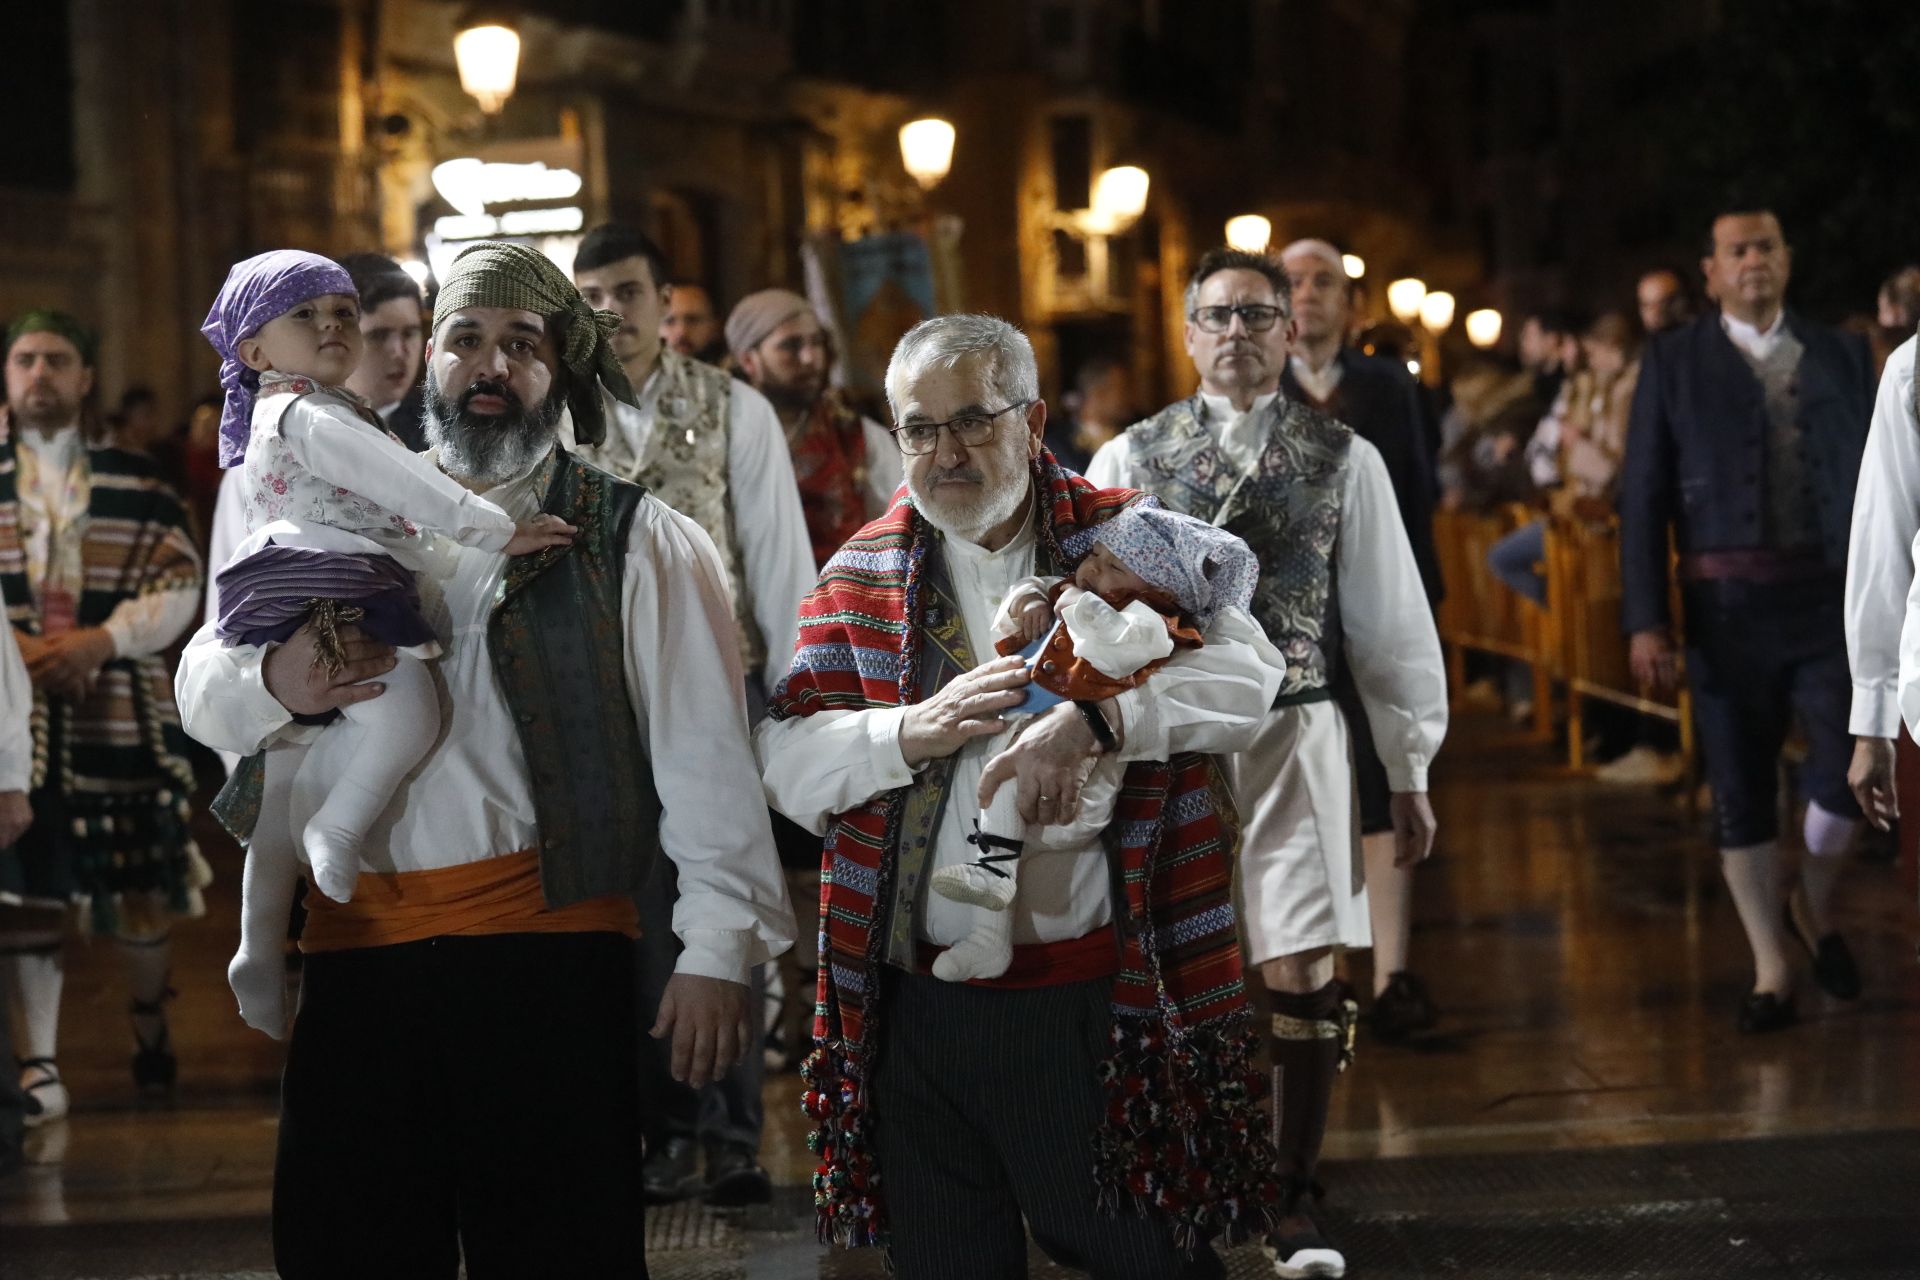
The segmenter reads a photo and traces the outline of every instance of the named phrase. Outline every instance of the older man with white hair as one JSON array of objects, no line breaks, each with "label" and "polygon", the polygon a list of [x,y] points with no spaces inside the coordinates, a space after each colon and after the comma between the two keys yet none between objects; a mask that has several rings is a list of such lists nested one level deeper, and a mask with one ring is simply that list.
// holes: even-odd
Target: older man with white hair
[{"label": "older man with white hair", "polygon": [[1341,668],[1347,667],[1388,776],[1394,862],[1409,868],[1431,852],[1436,823],[1427,798],[1427,769],[1444,735],[1447,713],[1443,660],[1422,585],[1381,454],[1353,429],[1279,390],[1295,332],[1288,273],[1268,255],[1219,248],[1201,257],[1186,288],[1186,344],[1202,380],[1199,394],[1168,407],[1102,448],[1087,472],[1095,483],[1131,486],[1243,537],[1261,559],[1253,612],[1287,660],[1287,675],[1253,743],[1231,762],[1235,796],[1244,818],[1239,879],[1248,958],[1259,967],[1273,1013],[1270,1038],[1281,1176],[1286,1182],[1286,1215],[1270,1243],[1281,1276],[1344,1275],[1344,1258],[1310,1213],[1334,1077],[1350,1058],[1352,1003],[1334,977],[1334,951],[1368,946],[1370,935],[1364,867],[1356,837],[1349,727],[1333,693]]},{"label": "older man with white hair", "polygon": [[[794,664],[756,741],[770,803],[826,838],[820,932],[823,996],[804,1106],[819,1124],[823,1227],[850,1244],[889,1243],[900,1274],[920,1279],[1025,1275],[1025,1225],[1050,1256],[1103,1278],[1220,1274],[1206,1237],[1264,1227],[1271,1169],[1252,1104],[1251,1049],[1230,898],[1229,838],[1208,755],[1245,746],[1276,691],[1283,662],[1245,610],[1222,609],[1195,650],[1183,650],[1145,686],[1101,703],[1057,703],[991,760],[985,747],[1030,683],[1022,658],[993,658],[990,619],[1012,585],[1034,573],[1069,573],[1091,549],[1093,527],[1141,496],[1097,488],[1061,468],[1041,443],[1047,413],[1030,344],[1014,327],[988,316],[954,315],[920,323],[896,346],[886,379],[908,494],[839,549],[804,606]],[[1011,968],[993,981],[943,982],[931,962],[972,930],[972,909],[927,891],[937,869],[974,861],[970,819],[998,786],[1015,786],[1028,823],[1068,824],[1095,756],[1108,751],[1127,761],[1123,802],[1104,839],[1023,865]],[[1205,1100],[1194,1110],[1166,1105],[1177,1095]],[[1200,1245],[1183,1260],[1176,1238]]]}]

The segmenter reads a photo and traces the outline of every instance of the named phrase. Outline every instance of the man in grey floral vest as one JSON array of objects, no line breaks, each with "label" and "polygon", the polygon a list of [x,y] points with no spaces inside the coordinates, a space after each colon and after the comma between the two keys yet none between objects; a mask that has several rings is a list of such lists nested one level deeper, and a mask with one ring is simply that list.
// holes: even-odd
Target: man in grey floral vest
[{"label": "man in grey floral vest", "polygon": [[1243,537],[1262,562],[1253,612],[1289,664],[1281,690],[1255,743],[1229,762],[1243,828],[1238,881],[1246,952],[1270,994],[1276,1144],[1286,1190],[1285,1217],[1269,1244],[1279,1274],[1342,1276],[1345,1259],[1309,1212],[1319,1193],[1314,1177],[1335,1075],[1350,1059],[1353,1004],[1333,974],[1336,950],[1368,947],[1371,939],[1347,724],[1331,690],[1338,669],[1349,667],[1388,778],[1398,861],[1412,866],[1431,852],[1436,823],[1426,797],[1428,765],[1440,746],[1447,720],[1444,667],[1426,596],[1385,465],[1376,449],[1345,425],[1279,392],[1295,332],[1288,277],[1277,259],[1219,248],[1201,258],[1186,289],[1186,344],[1200,377],[1200,392],[1133,426],[1098,452],[1086,474],[1096,485],[1135,487]]}]

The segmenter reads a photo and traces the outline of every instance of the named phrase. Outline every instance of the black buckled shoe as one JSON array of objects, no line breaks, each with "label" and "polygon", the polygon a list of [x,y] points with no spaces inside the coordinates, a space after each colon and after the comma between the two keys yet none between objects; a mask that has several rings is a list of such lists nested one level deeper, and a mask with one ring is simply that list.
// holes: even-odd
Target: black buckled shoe
[{"label": "black buckled shoe", "polygon": [[704,1189],[699,1170],[699,1150],[693,1138],[676,1136],[664,1140],[648,1153],[642,1168],[642,1183],[643,1197],[648,1204],[660,1205],[674,1203],[698,1194]]},{"label": "black buckled shoe", "polygon": [[1791,1028],[1797,1021],[1795,1003],[1791,994],[1784,997],[1764,992],[1754,992],[1746,997],[1738,1013],[1737,1022],[1738,1031],[1748,1034],[1763,1034]]},{"label": "black buckled shoe", "polygon": [[1385,1042],[1392,1042],[1404,1039],[1413,1032],[1430,1029],[1437,1023],[1438,1013],[1431,996],[1419,978],[1408,971],[1398,971],[1390,975],[1387,986],[1374,1000],[1367,1014],[1368,1027],[1376,1037]]},{"label": "black buckled shoe", "polygon": [[770,1203],[772,1196],[771,1176],[758,1163],[754,1152],[743,1146],[728,1144],[711,1148],[708,1154],[706,1203],[715,1207],[738,1207]]}]

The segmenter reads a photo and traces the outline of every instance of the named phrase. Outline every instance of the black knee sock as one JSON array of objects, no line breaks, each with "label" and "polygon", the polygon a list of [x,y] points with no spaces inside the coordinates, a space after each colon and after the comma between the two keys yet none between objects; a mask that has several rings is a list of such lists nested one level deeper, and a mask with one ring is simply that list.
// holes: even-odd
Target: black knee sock
[{"label": "black knee sock", "polygon": [[1269,1037],[1273,1076],[1272,1108],[1276,1123],[1274,1141],[1278,1156],[1277,1171],[1285,1189],[1287,1210],[1312,1186],[1327,1125],[1333,1081],[1351,1058],[1349,1039],[1355,1007],[1343,985],[1336,980],[1309,994],[1269,991],[1268,996],[1273,1013]]}]

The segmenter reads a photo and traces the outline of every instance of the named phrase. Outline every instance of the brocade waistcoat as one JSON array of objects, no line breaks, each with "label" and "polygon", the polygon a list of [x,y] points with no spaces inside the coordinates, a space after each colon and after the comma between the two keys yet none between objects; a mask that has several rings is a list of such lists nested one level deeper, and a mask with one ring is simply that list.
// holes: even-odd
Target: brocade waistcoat
[{"label": "brocade waistcoat", "polygon": [[660,355],[660,389],[655,401],[655,421],[642,456],[636,458],[613,431],[599,447],[581,449],[583,457],[623,479],[638,484],[677,512],[693,520],[712,538],[727,572],[744,669],[750,672],[761,670],[767,661],[766,641],[755,618],[734,522],[729,462],[731,377],[723,371],[664,348]]},{"label": "brocade waistcoat", "polygon": [[1275,706],[1325,700],[1340,661],[1341,644],[1335,564],[1352,430],[1337,420],[1281,395],[1264,411],[1264,444],[1256,469],[1246,474],[1220,449],[1200,418],[1204,411],[1197,397],[1174,404],[1128,430],[1132,484],[1158,497],[1166,506],[1210,522],[1244,539],[1259,558],[1261,573],[1251,610],[1288,664]]}]

